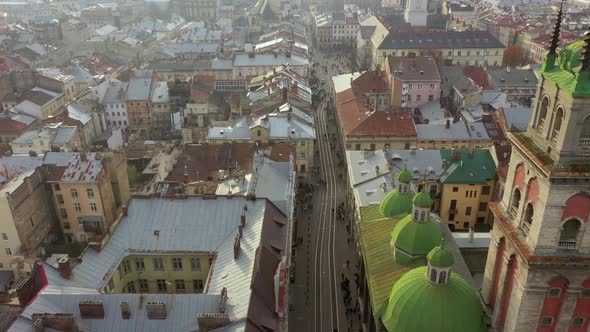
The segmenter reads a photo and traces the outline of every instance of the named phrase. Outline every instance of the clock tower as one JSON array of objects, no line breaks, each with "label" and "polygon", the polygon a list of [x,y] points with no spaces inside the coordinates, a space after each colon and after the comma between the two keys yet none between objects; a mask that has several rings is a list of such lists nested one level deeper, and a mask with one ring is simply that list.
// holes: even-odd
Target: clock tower
[{"label": "clock tower", "polygon": [[526,133],[511,133],[512,152],[502,200],[490,206],[495,218],[482,289],[482,297],[493,313],[492,323],[498,331],[560,331],[579,332],[588,331],[590,320],[590,210],[590,31],[585,39],[566,46],[557,54],[563,9],[562,5],[553,33],[551,46],[539,72],[540,76],[532,118]]}]

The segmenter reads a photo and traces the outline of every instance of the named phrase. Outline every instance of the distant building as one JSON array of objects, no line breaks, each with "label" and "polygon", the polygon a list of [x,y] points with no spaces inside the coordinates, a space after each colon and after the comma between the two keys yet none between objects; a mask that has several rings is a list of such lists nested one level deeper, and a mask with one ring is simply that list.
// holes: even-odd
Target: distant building
[{"label": "distant building", "polygon": [[35,153],[41,155],[50,151],[74,151],[82,147],[81,134],[76,126],[64,126],[60,123],[56,124],[51,124],[39,129],[36,129],[25,132],[10,143],[11,148],[13,153],[18,154],[24,154]]}]

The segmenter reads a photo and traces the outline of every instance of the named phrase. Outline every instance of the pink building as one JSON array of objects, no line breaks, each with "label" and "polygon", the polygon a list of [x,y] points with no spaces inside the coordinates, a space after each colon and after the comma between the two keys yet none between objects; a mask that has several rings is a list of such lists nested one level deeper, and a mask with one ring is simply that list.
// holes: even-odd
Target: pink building
[{"label": "pink building", "polygon": [[388,61],[385,61],[385,70],[389,84],[391,88],[391,104],[393,108],[406,109],[412,111],[424,104],[431,102],[439,101],[441,92],[441,80],[434,57],[416,56],[412,52],[406,57],[388,57]]}]

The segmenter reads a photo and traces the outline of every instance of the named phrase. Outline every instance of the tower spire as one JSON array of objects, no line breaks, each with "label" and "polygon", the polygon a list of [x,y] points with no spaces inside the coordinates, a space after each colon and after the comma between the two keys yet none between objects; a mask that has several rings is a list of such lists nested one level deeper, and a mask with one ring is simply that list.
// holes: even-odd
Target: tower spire
[{"label": "tower spire", "polygon": [[560,34],[561,26],[563,15],[564,0],[562,0],[560,7],[552,36],[549,52],[546,57],[542,69],[545,70],[549,70],[554,68],[557,57],[557,50]]}]

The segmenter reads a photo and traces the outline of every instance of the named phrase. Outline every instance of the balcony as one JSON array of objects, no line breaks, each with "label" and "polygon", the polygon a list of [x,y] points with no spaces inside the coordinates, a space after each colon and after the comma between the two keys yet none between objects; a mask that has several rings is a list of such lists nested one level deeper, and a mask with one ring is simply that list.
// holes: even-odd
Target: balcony
[{"label": "balcony", "polygon": [[560,240],[558,243],[558,248],[560,249],[564,249],[575,250],[577,241],[575,240]]},{"label": "balcony", "polygon": [[578,142],[578,147],[584,149],[590,149],[590,138],[580,138]]}]

